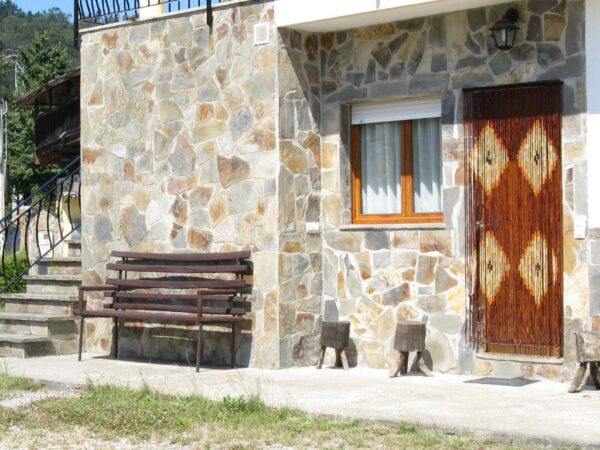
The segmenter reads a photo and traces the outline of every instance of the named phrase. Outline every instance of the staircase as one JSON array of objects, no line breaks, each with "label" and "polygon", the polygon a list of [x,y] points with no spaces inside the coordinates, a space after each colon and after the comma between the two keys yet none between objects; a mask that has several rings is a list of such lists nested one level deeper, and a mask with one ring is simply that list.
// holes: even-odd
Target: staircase
[{"label": "staircase", "polygon": [[75,353],[77,349],[79,327],[72,314],[73,307],[77,301],[78,288],[81,284],[81,255],[79,202],[80,198],[80,167],[78,156],[26,199],[22,200],[10,213],[0,220],[0,316],[0,357],[26,357]]},{"label": "staircase", "polygon": [[81,283],[81,244],[79,240],[65,240],[63,244],[67,246],[67,256],[62,257],[42,258],[37,264],[37,274],[25,276],[27,289],[25,293],[13,294],[0,294],[5,303],[5,308],[0,313],[0,357],[28,357],[77,353],[78,324],[72,314],[72,307],[77,303],[77,290]]}]

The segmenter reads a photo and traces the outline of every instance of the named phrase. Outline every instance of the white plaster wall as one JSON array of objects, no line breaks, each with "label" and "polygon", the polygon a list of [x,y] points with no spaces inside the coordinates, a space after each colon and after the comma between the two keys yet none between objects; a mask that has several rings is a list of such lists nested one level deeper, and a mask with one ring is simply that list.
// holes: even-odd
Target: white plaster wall
[{"label": "white plaster wall", "polygon": [[495,4],[506,3],[507,0],[301,0],[277,0],[275,4],[275,15],[277,27],[286,27],[315,32],[333,31],[367,26],[387,22],[427,16],[487,6]]},{"label": "white plaster wall", "polygon": [[600,194],[600,57],[600,4],[600,0],[586,0],[586,32],[585,39],[587,74],[587,110],[588,114],[587,123],[588,186],[588,196],[589,200],[588,207],[588,228],[600,228],[600,202],[598,198]]}]

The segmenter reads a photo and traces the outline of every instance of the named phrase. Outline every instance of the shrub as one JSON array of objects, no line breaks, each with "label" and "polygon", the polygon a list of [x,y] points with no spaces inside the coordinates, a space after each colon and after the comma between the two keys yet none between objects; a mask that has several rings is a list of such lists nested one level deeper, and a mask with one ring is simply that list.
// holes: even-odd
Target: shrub
[{"label": "shrub", "polygon": [[[23,278],[29,265],[29,262],[24,249],[16,253],[16,259],[11,252],[5,255],[4,266],[4,272],[0,277],[0,292],[9,293],[16,293],[25,292],[26,284]],[[3,301],[0,299],[0,305],[3,305]],[[0,270],[2,267],[0,261]]]}]

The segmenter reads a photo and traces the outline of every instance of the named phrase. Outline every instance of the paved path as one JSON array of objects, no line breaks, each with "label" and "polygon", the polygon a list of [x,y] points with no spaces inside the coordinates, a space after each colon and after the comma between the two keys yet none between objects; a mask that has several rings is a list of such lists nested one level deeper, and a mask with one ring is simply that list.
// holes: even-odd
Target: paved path
[{"label": "paved path", "polygon": [[268,404],[296,407],[312,413],[338,416],[346,418],[415,423],[455,431],[466,431],[479,434],[541,440],[553,443],[570,443],[588,446],[600,446],[600,392],[589,388],[578,394],[568,394],[566,384],[548,381],[541,381],[523,386],[508,386],[468,383],[479,377],[436,374],[433,378],[411,375],[403,378],[389,379],[385,370],[355,368],[347,372],[337,369],[296,368],[281,370],[244,369],[235,370],[203,368],[197,375],[192,367],[163,364],[123,361],[87,354],[79,364],[75,355],[32,358],[28,359],[0,358],[0,366],[6,366],[10,374],[23,376],[59,384],[82,385],[89,383],[112,383],[134,387],[147,383],[161,392],[188,394],[198,393],[214,399],[230,396],[259,394]]}]

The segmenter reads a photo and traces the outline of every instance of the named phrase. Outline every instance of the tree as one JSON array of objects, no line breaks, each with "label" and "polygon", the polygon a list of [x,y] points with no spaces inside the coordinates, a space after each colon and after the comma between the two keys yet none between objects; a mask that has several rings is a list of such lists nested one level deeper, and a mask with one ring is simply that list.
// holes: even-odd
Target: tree
[{"label": "tree", "polygon": [[[58,169],[54,166],[42,166],[34,164],[34,111],[29,107],[13,107],[9,108],[7,116],[8,139],[7,152],[7,170],[8,174],[7,189],[7,199],[14,198],[26,198],[40,186]],[[34,36],[29,44],[17,51],[16,55],[24,70],[19,80],[21,92],[29,92],[67,71],[69,67],[69,61],[67,49],[59,44],[51,45],[47,33],[39,33]]]},{"label": "tree", "polygon": [[[61,45],[67,49],[69,56],[69,66],[73,67],[79,65],[79,53],[73,44],[73,30],[72,15],[64,12],[57,8],[52,8],[46,11],[32,13],[23,11],[12,0],[0,0],[0,42],[4,54],[15,53],[21,48],[29,44],[37,33],[46,33],[50,42]],[[12,65],[0,75],[0,98],[7,98],[9,93],[12,89],[12,82],[14,78],[12,71]]]}]

